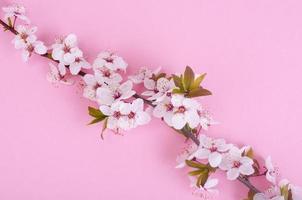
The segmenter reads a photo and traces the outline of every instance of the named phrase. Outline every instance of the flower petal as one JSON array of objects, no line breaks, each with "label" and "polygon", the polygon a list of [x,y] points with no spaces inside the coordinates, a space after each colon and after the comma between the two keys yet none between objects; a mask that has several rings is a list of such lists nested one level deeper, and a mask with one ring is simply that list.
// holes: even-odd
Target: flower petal
[{"label": "flower petal", "polygon": [[214,152],[210,154],[209,157],[209,164],[213,167],[218,167],[220,164],[222,160],[222,156],[221,154],[217,152]]},{"label": "flower petal", "polygon": [[234,180],[238,178],[240,174],[239,171],[239,169],[237,168],[232,168],[228,170],[227,173],[227,179],[230,180]]}]

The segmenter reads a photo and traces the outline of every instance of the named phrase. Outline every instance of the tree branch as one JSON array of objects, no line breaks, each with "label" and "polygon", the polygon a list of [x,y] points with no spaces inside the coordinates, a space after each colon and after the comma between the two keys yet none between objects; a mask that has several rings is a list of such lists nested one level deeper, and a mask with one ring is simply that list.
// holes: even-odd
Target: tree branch
[{"label": "tree branch", "polygon": [[[186,138],[187,138],[191,139],[195,144],[199,146],[200,143],[198,139],[194,133],[192,133],[192,131],[186,128],[184,128],[178,132],[182,133]],[[238,181],[239,181],[255,193],[259,193],[260,192],[256,187],[252,185],[248,179],[248,178],[240,176],[239,178],[238,176]],[[9,31],[15,35],[17,35],[19,34],[17,30],[13,27],[10,26],[0,19],[0,23],[4,28],[4,29]],[[155,106],[152,102],[144,98],[137,94],[136,94],[132,97],[136,98],[140,98],[147,104],[153,107]],[[57,63],[59,63],[59,62],[53,59],[50,53],[47,53],[43,55],[39,55],[41,56],[51,60]],[[81,71],[79,73],[80,76],[83,76],[88,73]],[[69,66],[67,66],[65,67],[69,68]]]}]

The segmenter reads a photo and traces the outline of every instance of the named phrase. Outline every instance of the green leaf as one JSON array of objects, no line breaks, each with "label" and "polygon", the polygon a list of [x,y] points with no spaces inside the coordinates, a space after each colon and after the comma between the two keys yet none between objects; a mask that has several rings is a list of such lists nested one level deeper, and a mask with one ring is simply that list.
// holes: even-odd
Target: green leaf
[{"label": "green leaf", "polygon": [[190,91],[189,92],[187,96],[188,97],[192,98],[193,97],[205,96],[212,95],[212,93],[208,90],[201,87],[197,88],[196,88]]},{"label": "green leaf", "polygon": [[102,121],[103,120],[105,119],[103,118],[96,118],[92,120],[88,125],[91,125]]},{"label": "green leaf", "polygon": [[203,169],[208,168],[208,166],[204,164],[201,163],[188,160],[186,160],[186,164],[191,167],[194,168]]},{"label": "green leaf", "polygon": [[249,148],[248,151],[245,151],[245,156],[246,156],[252,159],[254,158],[254,153],[252,148]]},{"label": "green leaf", "polygon": [[286,200],[288,200],[289,194],[289,189],[288,184],[284,186],[281,188],[281,195],[285,197],[283,198]]},{"label": "green leaf", "polygon": [[100,110],[89,106],[88,109],[90,117],[91,116],[97,118],[101,118],[105,116]]},{"label": "green leaf", "polygon": [[195,176],[199,175],[205,171],[205,169],[197,169],[199,170],[195,170],[188,173],[190,176]]},{"label": "green leaf", "polygon": [[105,130],[107,129],[108,119],[109,118],[105,118],[103,125],[103,128],[101,134],[101,138],[104,139],[103,135]]},{"label": "green leaf", "polygon": [[209,175],[209,173],[207,172],[202,173],[199,177],[198,177],[196,185],[198,186],[196,187],[201,187],[202,185],[202,188],[208,179]]},{"label": "green leaf", "polygon": [[172,75],[172,76],[175,86],[181,89],[183,89],[182,82],[182,81],[181,77],[174,75]]},{"label": "green leaf", "polygon": [[188,91],[191,85],[192,84],[193,84],[195,76],[193,71],[191,67],[187,66],[184,73],[183,82],[184,87],[185,91]]},{"label": "green leaf", "polygon": [[178,88],[174,88],[172,91],[172,94],[183,94],[184,92],[184,91]]},{"label": "green leaf", "polygon": [[190,89],[191,90],[197,88],[199,88],[201,83],[204,79],[206,75],[206,73],[203,74],[199,76],[194,80],[193,84],[191,84]]}]

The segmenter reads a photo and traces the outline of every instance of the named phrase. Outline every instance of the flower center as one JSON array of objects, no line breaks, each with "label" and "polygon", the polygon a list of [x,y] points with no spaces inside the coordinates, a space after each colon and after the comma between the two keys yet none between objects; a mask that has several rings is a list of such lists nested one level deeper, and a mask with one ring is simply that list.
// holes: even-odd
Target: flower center
[{"label": "flower center", "polygon": [[106,58],[104,60],[109,63],[113,63],[114,59],[110,57]]},{"label": "flower center", "polygon": [[128,117],[129,119],[133,119],[135,117],[135,113],[131,111],[128,115]]},{"label": "flower center", "polygon": [[167,92],[166,95],[167,97],[171,97],[172,93],[171,92]]},{"label": "flower center", "polygon": [[34,50],[34,49],[33,45],[30,45],[25,49],[29,52],[33,52]]},{"label": "flower center", "polygon": [[28,38],[28,34],[24,33],[21,33],[20,36],[21,39],[26,40]]},{"label": "flower center", "polygon": [[239,168],[241,165],[242,164],[238,161],[234,161],[233,166],[235,168]]},{"label": "flower center", "polygon": [[63,49],[63,50],[65,53],[69,53],[71,49],[69,46],[65,45]]},{"label": "flower center", "polygon": [[121,97],[121,93],[118,91],[116,91],[113,96],[115,100],[116,99],[117,99]]},{"label": "flower center", "polygon": [[179,114],[180,113],[184,113],[186,110],[187,109],[183,106],[180,106],[178,109]]},{"label": "flower center", "polygon": [[211,152],[216,152],[217,151],[217,147],[213,146],[209,149]]},{"label": "flower center", "polygon": [[166,111],[172,111],[174,107],[170,102],[169,104],[164,105],[166,106]]},{"label": "flower center", "polygon": [[103,72],[103,76],[106,77],[110,77],[111,74],[109,70],[104,70]]},{"label": "flower center", "polygon": [[113,115],[113,117],[117,118],[118,120],[121,116],[121,113],[119,111],[115,111]]},{"label": "flower center", "polygon": [[158,89],[155,88],[153,91],[156,93],[160,92],[158,90]]}]

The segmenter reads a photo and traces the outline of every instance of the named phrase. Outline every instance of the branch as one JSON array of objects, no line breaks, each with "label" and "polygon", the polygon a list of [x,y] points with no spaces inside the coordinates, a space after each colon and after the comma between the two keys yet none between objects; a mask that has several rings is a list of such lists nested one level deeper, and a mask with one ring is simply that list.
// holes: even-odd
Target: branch
[{"label": "branch", "polygon": [[[178,131],[185,136],[187,138],[191,139],[195,144],[199,146],[200,143],[198,139],[194,133],[192,133],[192,131],[186,128],[184,128],[181,130]],[[238,180],[252,191],[255,193],[260,193],[260,189],[259,191],[255,186],[254,187],[251,183],[246,177],[240,177],[242,176],[238,177]],[[13,27],[10,26],[0,19],[0,24],[5,28],[3,29],[8,30],[15,35],[17,35],[19,34],[17,30]],[[142,99],[145,103],[153,107],[155,106],[152,102],[144,98],[137,94],[136,94],[132,97]],[[51,54],[49,53],[47,53],[43,55],[39,55],[50,60],[54,62],[59,63],[59,62],[53,59]],[[81,71],[79,73],[80,76],[83,76],[88,73]],[[69,66],[65,66],[68,68],[69,68]]]}]

